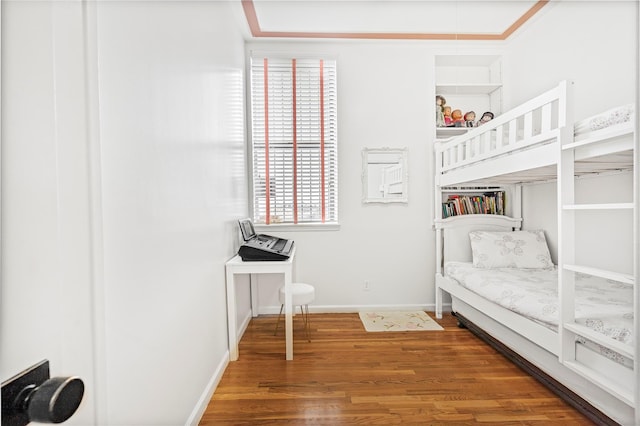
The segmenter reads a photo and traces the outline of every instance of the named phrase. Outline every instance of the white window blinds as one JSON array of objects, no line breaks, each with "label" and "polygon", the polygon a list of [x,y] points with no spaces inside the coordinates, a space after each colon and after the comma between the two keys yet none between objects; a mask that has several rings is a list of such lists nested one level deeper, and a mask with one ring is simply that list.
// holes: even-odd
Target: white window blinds
[{"label": "white window blinds", "polygon": [[251,81],[253,180],[253,214],[255,223],[338,223],[337,143],[337,85],[335,60],[266,58],[262,57],[251,57]]}]

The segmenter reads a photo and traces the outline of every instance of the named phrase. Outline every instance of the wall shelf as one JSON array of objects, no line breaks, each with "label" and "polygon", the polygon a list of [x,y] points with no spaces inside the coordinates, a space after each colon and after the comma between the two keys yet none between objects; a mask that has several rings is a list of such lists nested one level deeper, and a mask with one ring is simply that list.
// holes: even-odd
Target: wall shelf
[{"label": "wall shelf", "polygon": [[469,83],[465,84],[443,83],[441,84],[436,84],[436,93],[442,95],[460,94],[463,95],[488,95],[502,88],[502,84],[500,83],[475,84]]},{"label": "wall shelf", "polygon": [[436,139],[448,139],[448,138],[464,134],[474,128],[462,127],[436,127]]},{"label": "wall shelf", "polygon": [[[490,111],[496,116],[502,112],[502,65],[501,56],[497,55],[435,55],[435,93],[444,97],[447,105],[454,110],[459,109],[464,114],[470,111],[476,112],[475,122],[479,120],[484,112]],[[435,139],[445,139],[463,134],[474,127],[436,127]]]}]

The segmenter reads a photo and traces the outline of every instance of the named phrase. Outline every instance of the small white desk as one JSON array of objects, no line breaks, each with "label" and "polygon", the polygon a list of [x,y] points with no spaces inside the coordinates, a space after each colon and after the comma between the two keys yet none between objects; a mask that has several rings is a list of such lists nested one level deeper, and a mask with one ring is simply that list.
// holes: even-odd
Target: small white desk
[{"label": "small white desk", "polygon": [[[235,276],[239,274],[283,274],[284,278],[285,298],[285,322],[286,360],[293,360],[292,299],[291,286],[293,279],[293,270],[295,251],[295,244],[289,258],[285,261],[242,261],[241,257],[237,255],[228,261],[225,266],[226,272],[226,283],[230,361],[237,361],[239,354],[238,347]],[[251,302],[252,315],[257,317],[257,300],[254,300],[255,291],[252,291]],[[251,285],[253,290],[255,280],[251,279]]]}]

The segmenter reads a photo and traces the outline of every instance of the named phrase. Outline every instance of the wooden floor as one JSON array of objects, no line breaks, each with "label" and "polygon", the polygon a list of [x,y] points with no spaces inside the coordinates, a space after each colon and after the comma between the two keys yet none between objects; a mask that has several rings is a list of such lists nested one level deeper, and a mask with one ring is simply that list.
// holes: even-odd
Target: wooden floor
[{"label": "wooden floor", "polygon": [[311,342],[306,341],[300,316],[294,317],[294,361],[284,361],[284,334],[281,326],[278,336],[274,336],[275,316],[253,318],[240,343],[240,359],[230,363],[199,425],[312,424],[335,425],[355,424],[376,425],[408,424],[425,425],[449,424],[592,425],[590,421],[465,329],[458,328],[456,319],[448,314],[439,322],[446,331],[392,332],[366,333],[357,314],[311,314]]}]

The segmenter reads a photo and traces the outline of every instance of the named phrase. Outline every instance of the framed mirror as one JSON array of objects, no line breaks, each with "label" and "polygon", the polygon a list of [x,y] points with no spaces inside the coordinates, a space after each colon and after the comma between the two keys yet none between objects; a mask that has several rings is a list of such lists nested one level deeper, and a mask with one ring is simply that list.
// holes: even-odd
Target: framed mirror
[{"label": "framed mirror", "polygon": [[374,149],[368,148],[364,148],[362,152],[362,197],[364,203],[408,203],[408,152],[406,148],[399,149],[385,148]]}]

